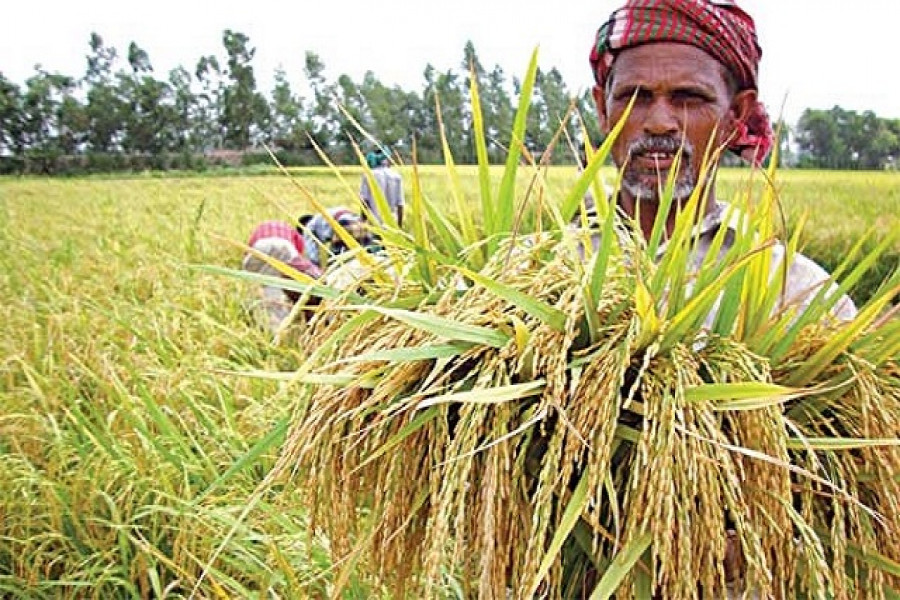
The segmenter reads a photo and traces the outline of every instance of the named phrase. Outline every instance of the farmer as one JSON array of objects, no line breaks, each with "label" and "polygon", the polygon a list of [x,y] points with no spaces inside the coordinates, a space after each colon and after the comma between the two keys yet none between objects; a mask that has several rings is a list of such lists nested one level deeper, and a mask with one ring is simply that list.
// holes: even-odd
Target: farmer
[{"label": "farmer", "polygon": [[[387,154],[383,150],[379,149],[366,155],[366,160],[376,183],[380,188],[391,211],[398,227],[402,227],[404,200],[401,175],[391,168]],[[379,210],[367,176],[364,172],[361,180],[360,191],[360,199],[379,225],[384,225],[385,221]]]},{"label": "farmer", "polygon": [[[716,168],[702,181],[700,174],[704,153],[724,147],[758,167],[766,157],[775,139],[767,114],[758,97],[758,68],[761,55],[753,19],[732,0],[628,0],[600,27],[589,56],[595,82],[593,93],[601,130],[607,135],[621,118],[633,96],[636,101],[611,151],[615,165],[624,171],[617,201],[621,210],[640,221],[635,223],[649,240],[660,205],[660,195],[679,149],[683,152],[674,185],[674,204],[683,206],[697,186],[704,186],[709,198],[696,236],[695,268],[702,263],[724,221],[726,207],[715,198]],[[802,311],[830,277],[824,269],[804,255],[794,254],[786,276],[783,305],[795,305]],[[742,573],[740,550],[731,531],[725,559],[726,578],[734,585]],[[839,319],[851,319],[857,311],[849,297],[842,297],[832,313]],[[773,269],[783,260],[786,248],[780,243],[773,248]],[[673,232],[677,210],[667,214],[666,233]],[[724,235],[724,251],[734,244],[734,236]]]},{"label": "farmer", "polygon": [[[632,218],[639,214],[641,232],[649,239],[660,203],[659,190],[664,188],[668,172],[679,149],[683,147],[681,162],[675,181],[673,202],[681,206],[698,185],[708,187],[707,208],[698,233],[695,265],[700,266],[718,230],[724,226],[725,206],[715,200],[715,168],[704,181],[698,180],[705,151],[725,147],[756,167],[767,157],[775,138],[767,115],[758,97],[758,68],[761,55],[753,19],[732,0],[628,0],[600,27],[589,56],[596,85],[592,88],[601,130],[606,134],[616,125],[635,93],[636,102],[611,151],[616,167],[625,167],[617,204]],[[829,277],[827,272],[812,260],[796,252],[788,270],[782,305],[795,305],[801,310],[806,307]],[[841,298],[832,313],[844,320],[855,316],[856,309],[849,297]],[[777,266],[786,254],[783,244],[773,248],[773,266]],[[671,234],[677,214],[673,209],[667,216],[666,231]],[[725,251],[733,242],[733,236],[725,236]]]},{"label": "farmer", "polygon": [[[250,272],[277,278],[290,279],[287,275],[263,259],[260,254],[285,264],[288,269],[300,272],[313,278],[319,278],[322,273],[321,269],[306,257],[304,241],[299,229],[286,222],[274,220],[260,223],[253,231],[247,245],[256,252],[249,251],[243,256],[242,269]],[[275,335],[280,330],[299,298],[299,294],[273,283],[260,286],[258,290],[258,298],[250,307],[250,312],[258,318],[262,326]]]},{"label": "farmer", "polygon": [[[340,254],[347,250],[345,242],[335,231],[331,224],[320,214],[308,214],[299,217],[300,231],[302,232],[306,255],[313,263],[324,269],[330,257]],[[373,244],[372,236],[362,216],[343,206],[328,209],[329,215],[363,247],[368,248]]]}]

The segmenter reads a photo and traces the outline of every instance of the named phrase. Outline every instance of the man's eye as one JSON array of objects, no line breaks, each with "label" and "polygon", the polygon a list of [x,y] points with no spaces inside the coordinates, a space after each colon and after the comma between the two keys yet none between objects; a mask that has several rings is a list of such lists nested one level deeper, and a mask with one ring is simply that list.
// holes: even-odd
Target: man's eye
[{"label": "man's eye", "polygon": [[679,103],[698,103],[706,101],[706,97],[698,92],[690,90],[680,90],[673,92],[672,97],[673,101]]},{"label": "man's eye", "polygon": [[627,103],[631,101],[632,97],[636,96],[636,102],[644,102],[653,98],[650,91],[642,89],[635,90],[634,87],[630,89],[625,89],[614,94],[613,99],[619,102]]}]

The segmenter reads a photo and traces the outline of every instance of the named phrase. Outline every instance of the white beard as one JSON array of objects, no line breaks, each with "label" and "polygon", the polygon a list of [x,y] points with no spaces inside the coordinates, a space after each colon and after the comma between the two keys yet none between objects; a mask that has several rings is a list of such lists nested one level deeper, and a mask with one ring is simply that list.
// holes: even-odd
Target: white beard
[{"label": "white beard", "polygon": [[[622,186],[634,198],[658,203],[660,190],[665,184],[664,180],[658,183],[650,184],[640,178],[631,178],[626,170],[625,176],[623,177]],[[673,193],[673,202],[678,203],[687,200],[697,185],[692,172],[688,169],[684,169],[675,182]],[[660,174],[660,178],[664,178],[664,174]],[[689,165],[682,165],[688,168]]]}]

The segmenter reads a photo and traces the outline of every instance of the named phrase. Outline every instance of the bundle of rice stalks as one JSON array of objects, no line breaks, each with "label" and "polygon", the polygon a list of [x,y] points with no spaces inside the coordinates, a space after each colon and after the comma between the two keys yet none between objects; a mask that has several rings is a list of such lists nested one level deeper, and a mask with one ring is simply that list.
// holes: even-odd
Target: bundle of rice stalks
[{"label": "bundle of rice stalks", "polygon": [[[726,250],[723,227],[706,259],[697,265],[692,236],[707,199],[698,192],[681,209],[674,232],[664,240],[662,217],[650,239],[644,240],[610,202],[598,202],[599,222],[595,228],[570,225],[609,150],[615,131],[596,153],[565,199],[550,198],[537,168],[528,202],[534,218],[519,220],[515,182],[536,57],[524,82],[503,182],[494,194],[487,173],[477,89],[472,87],[483,215],[479,226],[467,214],[448,152],[449,187],[458,200],[456,222],[423,196],[414,177],[410,236],[387,227],[382,233],[392,277],[375,262],[352,291],[337,291],[301,281],[295,287],[324,298],[301,343],[314,350],[294,378],[305,383],[281,458],[279,474],[293,474],[291,493],[303,495],[315,527],[327,535],[339,569],[373,571],[393,597],[436,597],[449,572],[467,597],[718,598],[737,587],[773,597],[897,597],[900,589],[900,321],[883,314],[900,287],[896,273],[850,323],[828,318],[833,306],[871,264],[877,254],[849,260],[804,310],[781,303],[786,271],[798,239],[775,245],[773,169],[761,198],[748,189],[732,202],[735,242]],[[779,268],[776,249],[786,255]]]}]

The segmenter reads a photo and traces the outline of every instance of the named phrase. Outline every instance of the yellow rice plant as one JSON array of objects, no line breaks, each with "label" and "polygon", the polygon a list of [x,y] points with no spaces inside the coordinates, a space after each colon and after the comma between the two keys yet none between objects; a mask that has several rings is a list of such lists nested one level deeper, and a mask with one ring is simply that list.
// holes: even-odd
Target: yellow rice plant
[{"label": "yellow rice plant", "polygon": [[[471,598],[718,598],[740,588],[774,598],[896,598],[900,592],[900,323],[889,307],[900,286],[896,273],[850,323],[830,319],[830,310],[894,238],[866,256],[852,254],[805,310],[782,305],[785,272],[799,237],[784,240],[782,265],[775,260],[775,169],[757,175],[768,180],[760,196],[749,188],[731,200],[734,243],[728,249],[723,226],[707,259],[692,270],[693,233],[707,200],[698,190],[680,210],[674,232],[666,238],[661,217],[651,238],[645,241],[611,201],[598,198],[598,222],[589,225],[578,207],[609,152],[615,129],[564,198],[550,198],[539,168],[532,169],[531,194],[516,193],[525,118],[536,69],[534,55],[523,87],[504,176],[497,190],[489,182],[477,87],[471,90],[481,183],[481,224],[457,221],[422,194],[414,176],[409,232],[382,230],[387,255],[369,266],[350,292],[301,281],[287,284],[324,299],[299,342],[312,353],[294,378],[304,383],[276,473],[291,496],[307,503],[313,527],[330,541],[335,566],[334,594],[353,570],[373,572],[393,598],[436,598],[449,575]],[[725,581],[728,561],[740,563],[741,582]],[[446,164],[452,189],[454,165],[448,154]]]}]

